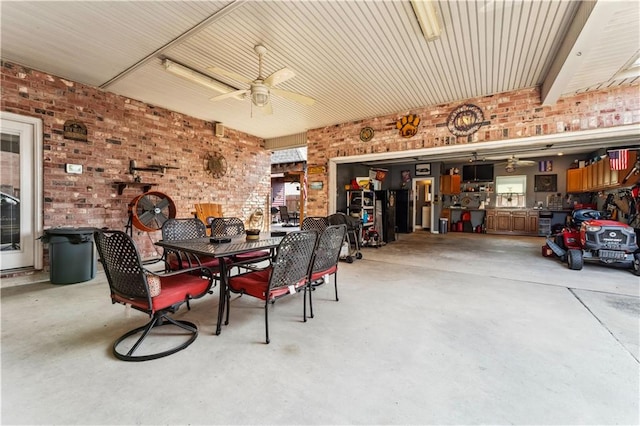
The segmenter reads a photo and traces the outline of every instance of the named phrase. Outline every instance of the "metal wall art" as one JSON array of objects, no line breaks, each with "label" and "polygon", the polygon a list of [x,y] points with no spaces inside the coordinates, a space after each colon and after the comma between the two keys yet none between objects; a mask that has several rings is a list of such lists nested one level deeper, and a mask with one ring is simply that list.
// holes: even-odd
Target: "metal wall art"
[{"label": "metal wall art", "polygon": [[217,153],[207,154],[204,161],[204,167],[208,174],[209,173],[215,178],[219,178],[225,175],[227,170],[227,163],[225,157]]},{"label": "metal wall art", "polygon": [[401,136],[407,138],[414,136],[417,132],[418,127],[420,122],[420,118],[417,115],[411,114],[403,117],[396,122],[396,126]]},{"label": "metal wall art", "polygon": [[470,104],[465,104],[458,107],[452,111],[447,120],[447,127],[452,134],[456,136],[468,136],[478,131],[483,124],[484,118],[482,110],[477,106]]},{"label": "metal wall art", "polygon": [[372,139],[374,135],[374,131],[373,128],[369,127],[365,127],[361,129],[360,134],[360,140],[363,142],[368,142]]}]

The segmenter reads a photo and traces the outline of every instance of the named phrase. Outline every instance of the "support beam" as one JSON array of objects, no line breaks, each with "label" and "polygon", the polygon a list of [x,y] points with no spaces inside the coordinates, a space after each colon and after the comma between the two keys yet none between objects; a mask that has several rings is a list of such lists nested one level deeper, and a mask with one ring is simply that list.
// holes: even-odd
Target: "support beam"
[{"label": "support beam", "polygon": [[552,105],[560,98],[572,76],[581,68],[584,58],[597,39],[602,35],[602,31],[611,18],[616,6],[616,2],[600,0],[583,0],[580,5],[546,77],[542,83],[541,94],[542,105]]}]

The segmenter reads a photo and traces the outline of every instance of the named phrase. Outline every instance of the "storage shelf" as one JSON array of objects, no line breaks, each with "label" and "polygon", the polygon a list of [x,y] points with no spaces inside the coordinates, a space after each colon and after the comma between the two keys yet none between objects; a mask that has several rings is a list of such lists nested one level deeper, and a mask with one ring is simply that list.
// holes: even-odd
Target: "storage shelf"
[{"label": "storage shelf", "polygon": [[142,187],[143,191],[144,192],[148,192],[151,188],[151,187],[159,185],[157,183],[135,182],[114,182],[115,186],[116,184],[118,188],[118,194],[121,195],[127,186],[132,187]]}]

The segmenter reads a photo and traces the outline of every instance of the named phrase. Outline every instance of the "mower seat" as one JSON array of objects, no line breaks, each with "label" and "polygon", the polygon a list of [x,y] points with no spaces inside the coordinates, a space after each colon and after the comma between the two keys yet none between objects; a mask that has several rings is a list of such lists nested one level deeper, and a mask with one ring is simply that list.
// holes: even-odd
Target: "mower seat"
[{"label": "mower seat", "polygon": [[595,210],[591,209],[580,209],[578,210],[574,210],[571,217],[572,221],[574,227],[579,228],[585,220],[596,219],[601,219],[602,215],[600,211]]}]

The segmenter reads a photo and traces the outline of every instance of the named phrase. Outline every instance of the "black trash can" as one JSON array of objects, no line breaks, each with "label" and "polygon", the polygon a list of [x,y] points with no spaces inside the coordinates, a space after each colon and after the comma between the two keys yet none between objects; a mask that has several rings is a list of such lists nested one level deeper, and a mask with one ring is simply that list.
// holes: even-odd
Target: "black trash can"
[{"label": "black trash can", "polygon": [[448,232],[448,218],[440,218],[439,221],[439,233],[443,234]]},{"label": "black trash can", "polygon": [[88,227],[86,228],[53,228],[44,231],[43,242],[49,243],[50,279],[51,283],[56,284],[70,284],[84,282],[92,279],[96,276],[97,261],[94,249],[93,238],[93,232],[97,229]]}]

